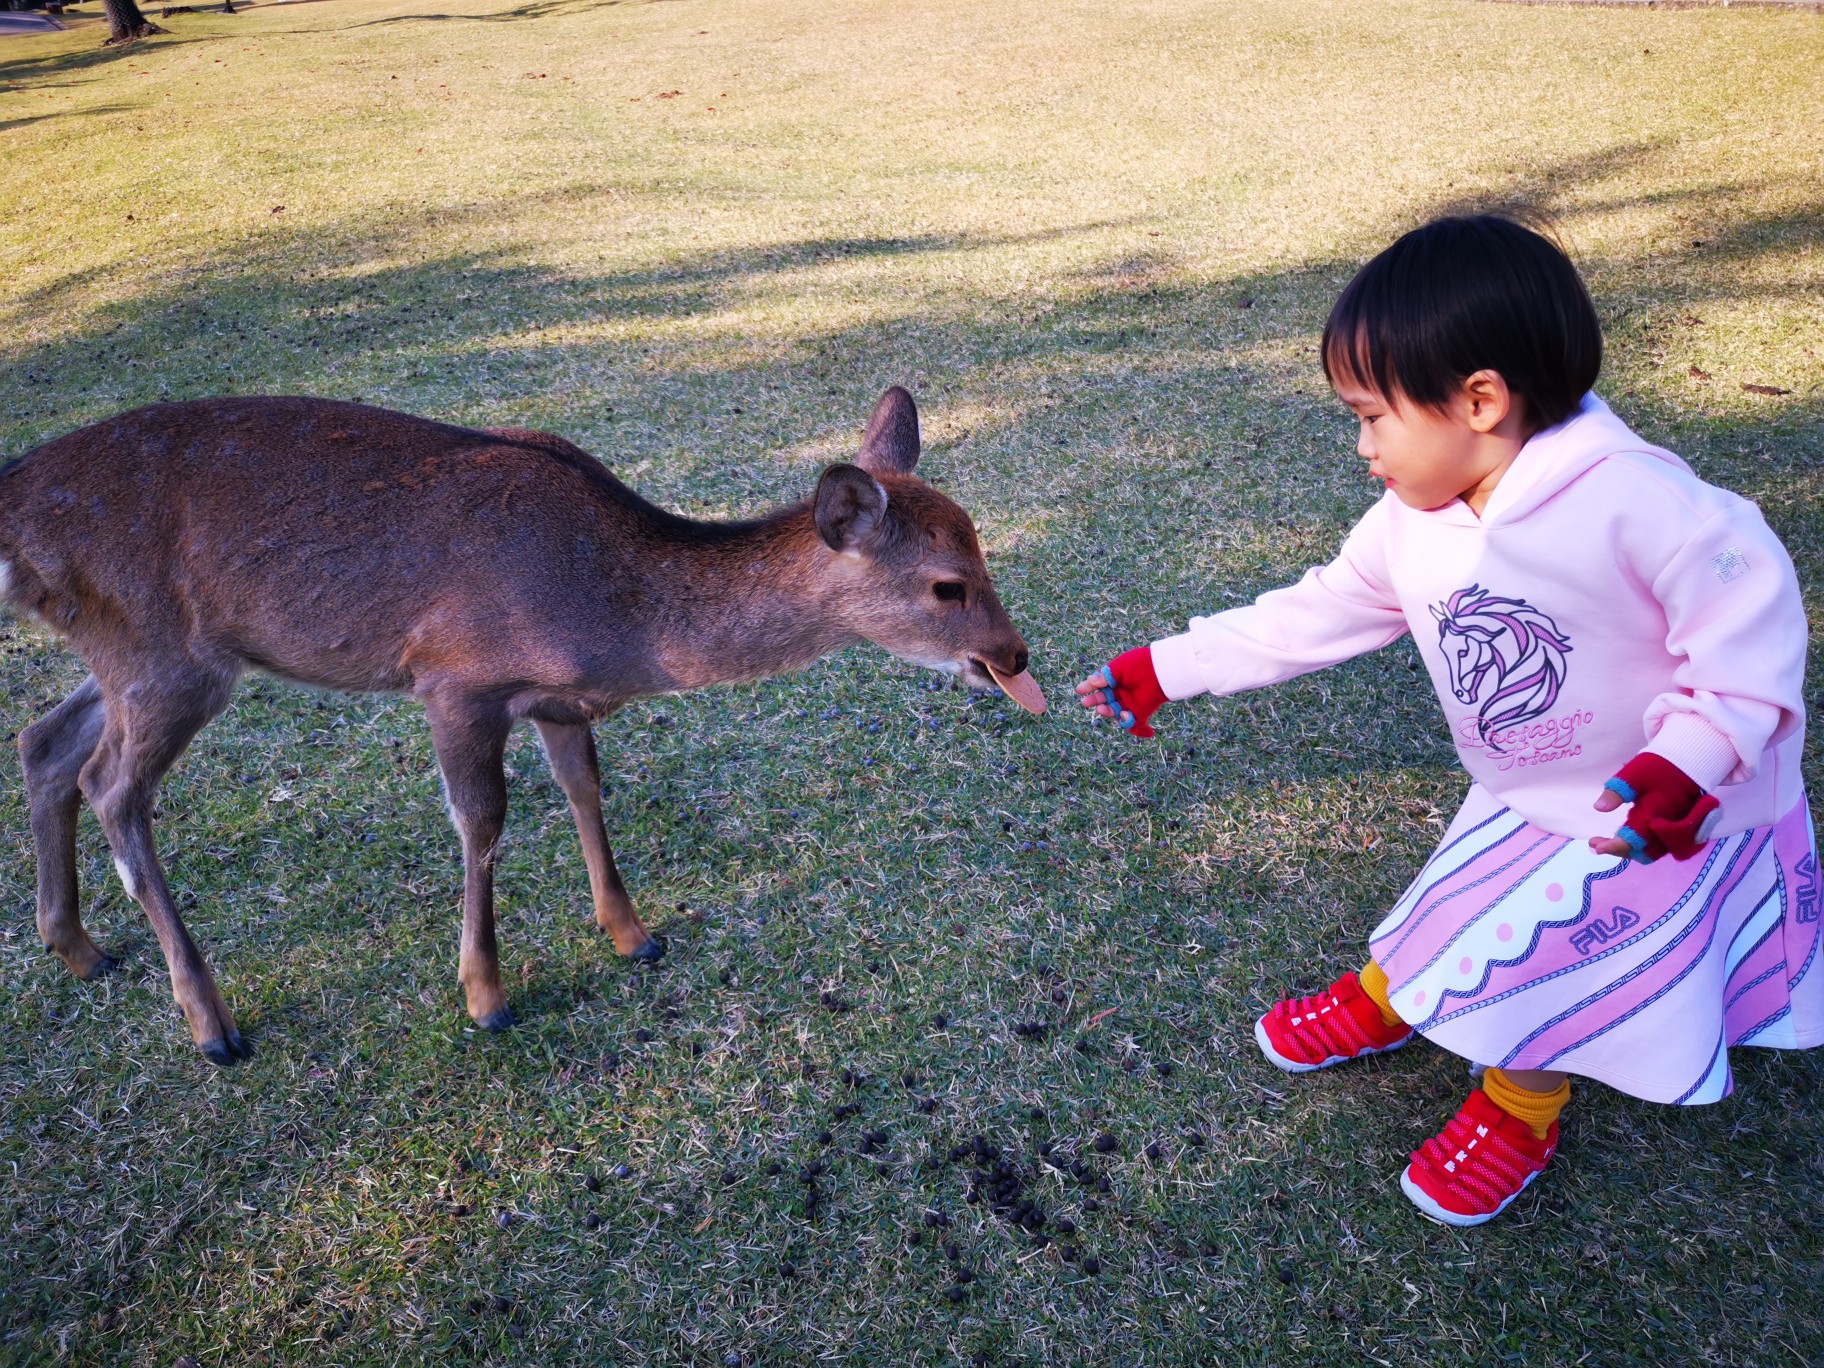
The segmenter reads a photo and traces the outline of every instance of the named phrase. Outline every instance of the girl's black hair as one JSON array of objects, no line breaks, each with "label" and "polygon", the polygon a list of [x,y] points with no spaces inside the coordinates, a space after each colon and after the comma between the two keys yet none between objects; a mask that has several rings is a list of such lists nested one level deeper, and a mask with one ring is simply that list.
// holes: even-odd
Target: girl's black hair
[{"label": "girl's black hair", "polygon": [[1574,414],[1599,373],[1602,350],[1600,327],[1587,290],[1564,251],[1540,233],[1496,215],[1442,218],[1406,234],[1362,267],[1335,303],[1324,330],[1321,353],[1327,379],[1350,379],[1387,399],[1398,397],[1440,412],[1465,378],[1484,368],[1496,371],[1523,402],[1527,427],[1537,432]]}]

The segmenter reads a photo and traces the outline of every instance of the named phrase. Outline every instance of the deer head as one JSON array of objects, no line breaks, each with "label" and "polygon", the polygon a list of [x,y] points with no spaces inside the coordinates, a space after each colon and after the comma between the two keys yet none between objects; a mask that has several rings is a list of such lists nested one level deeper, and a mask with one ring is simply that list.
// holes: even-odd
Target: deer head
[{"label": "deer head", "polygon": [[825,544],[838,554],[837,574],[843,584],[841,611],[849,630],[903,659],[956,677],[977,688],[1004,687],[1020,704],[1038,712],[1045,704],[1026,673],[1028,650],[995,593],[972,522],[962,508],[913,474],[921,452],[915,401],[905,389],[894,386],[881,397],[867,427],[856,462],[832,465],[822,473],[813,502],[814,526]]}]

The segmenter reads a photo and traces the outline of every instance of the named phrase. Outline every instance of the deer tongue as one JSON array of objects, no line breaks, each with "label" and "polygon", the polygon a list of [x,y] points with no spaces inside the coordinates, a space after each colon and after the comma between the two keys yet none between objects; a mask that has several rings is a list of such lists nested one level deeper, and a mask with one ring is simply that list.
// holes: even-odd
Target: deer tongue
[{"label": "deer tongue", "polygon": [[1023,708],[1036,715],[1046,712],[1047,702],[1039,686],[1029,673],[1024,671],[1011,676],[1004,676],[988,664],[987,670],[1004,693]]}]

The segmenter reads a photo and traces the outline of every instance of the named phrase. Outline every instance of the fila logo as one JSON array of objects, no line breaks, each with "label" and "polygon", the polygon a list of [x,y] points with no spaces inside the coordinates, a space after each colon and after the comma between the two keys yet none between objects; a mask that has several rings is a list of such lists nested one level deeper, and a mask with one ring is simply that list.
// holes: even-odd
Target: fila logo
[{"label": "fila logo", "polygon": [[1599,916],[1570,936],[1571,945],[1582,955],[1588,955],[1593,948],[1619,938],[1624,933],[1639,924],[1640,918],[1637,914],[1626,908],[1616,907],[1612,920],[1606,921]]}]

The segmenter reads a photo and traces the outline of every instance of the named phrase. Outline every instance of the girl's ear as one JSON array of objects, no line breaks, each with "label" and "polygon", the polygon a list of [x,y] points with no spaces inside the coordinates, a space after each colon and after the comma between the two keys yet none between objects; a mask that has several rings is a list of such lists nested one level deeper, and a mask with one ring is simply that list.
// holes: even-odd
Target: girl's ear
[{"label": "girl's ear", "polygon": [[1472,374],[1463,381],[1459,394],[1461,412],[1470,427],[1480,433],[1489,433],[1502,423],[1514,409],[1516,401],[1500,372],[1484,368]]}]

